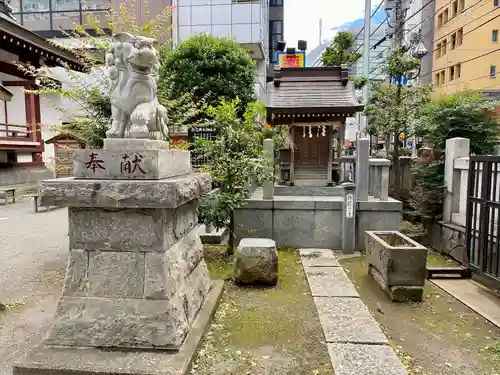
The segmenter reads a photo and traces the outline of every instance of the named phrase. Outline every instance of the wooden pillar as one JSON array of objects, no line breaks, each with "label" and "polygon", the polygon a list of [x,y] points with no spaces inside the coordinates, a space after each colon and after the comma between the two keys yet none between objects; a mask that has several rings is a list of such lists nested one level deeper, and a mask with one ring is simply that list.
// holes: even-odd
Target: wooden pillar
[{"label": "wooden pillar", "polygon": [[333,153],[333,130],[331,126],[327,126],[326,136],[328,137],[328,142],[329,152],[328,159],[327,174],[328,172],[327,179],[327,186],[331,186],[333,182],[332,179],[332,173]]},{"label": "wooden pillar", "polygon": [[295,153],[295,146],[294,148],[295,143],[296,127],[292,125],[291,130],[291,135],[292,143],[290,161],[290,184],[294,185],[294,173]]}]

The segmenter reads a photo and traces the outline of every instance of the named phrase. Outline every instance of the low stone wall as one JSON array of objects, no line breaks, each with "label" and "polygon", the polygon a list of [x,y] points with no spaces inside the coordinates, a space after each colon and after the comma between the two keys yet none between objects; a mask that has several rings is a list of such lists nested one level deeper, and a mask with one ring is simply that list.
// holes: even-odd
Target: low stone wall
[{"label": "low stone wall", "polygon": [[[342,249],[342,213],[343,197],[289,197],[276,197],[272,200],[259,199],[254,197],[248,200],[245,206],[234,211],[235,233],[237,243],[243,238],[248,237],[259,238],[271,238],[275,240],[278,247],[301,248],[321,248]],[[364,251],[364,232],[368,230],[397,230],[402,220],[402,202],[391,199],[387,201],[372,200],[358,202],[356,212],[357,248]]]},{"label": "low stone wall", "polygon": [[468,264],[467,258],[466,237],[465,227],[451,223],[442,221],[439,221],[432,226],[430,236],[432,248],[438,252],[449,256],[465,266]]},{"label": "low stone wall", "polygon": [[38,184],[38,182],[42,180],[54,178],[54,172],[43,167],[19,167],[8,166],[4,167],[0,167],[0,186],[5,186],[23,184]]}]

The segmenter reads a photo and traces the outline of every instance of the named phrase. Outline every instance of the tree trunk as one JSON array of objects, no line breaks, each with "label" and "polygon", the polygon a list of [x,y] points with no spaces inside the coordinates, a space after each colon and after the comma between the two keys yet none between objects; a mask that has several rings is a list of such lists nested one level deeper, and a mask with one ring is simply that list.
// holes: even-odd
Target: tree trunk
[{"label": "tree trunk", "polygon": [[234,253],[234,246],[235,242],[234,233],[234,214],[235,213],[231,212],[230,217],[229,232],[228,245],[226,250],[226,254],[229,255],[233,255]]}]

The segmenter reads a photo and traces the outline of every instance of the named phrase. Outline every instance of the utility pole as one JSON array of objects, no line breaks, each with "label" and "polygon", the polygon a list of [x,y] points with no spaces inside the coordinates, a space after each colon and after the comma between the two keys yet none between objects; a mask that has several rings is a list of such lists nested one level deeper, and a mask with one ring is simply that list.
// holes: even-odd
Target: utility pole
[{"label": "utility pole", "polygon": [[394,23],[395,27],[394,34],[394,46],[401,48],[403,44],[404,36],[405,13],[403,9],[402,2],[404,0],[396,0],[395,9],[395,19]]},{"label": "utility pole", "polygon": [[[371,0],[365,0],[364,28],[363,41],[363,76],[368,78],[369,74],[369,54],[370,50],[371,18]],[[367,117],[362,113],[359,129],[359,137],[364,139],[365,135],[365,131],[367,127]],[[368,99],[368,85],[363,86],[363,101],[366,106]]]}]

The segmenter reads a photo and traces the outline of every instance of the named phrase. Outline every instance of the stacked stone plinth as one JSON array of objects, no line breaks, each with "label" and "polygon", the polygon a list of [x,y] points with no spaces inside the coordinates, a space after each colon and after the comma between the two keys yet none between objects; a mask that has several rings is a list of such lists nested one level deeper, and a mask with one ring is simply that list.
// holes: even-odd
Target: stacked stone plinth
[{"label": "stacked stone plinth", "polygon": [[[44,344],[53,346],[179,350],[212,286],[202,254],[202,245],[198,235],[197,207],[199,198],[211,189],[211,179],[207,174],[190,173],[189,152],[168,150],[168,144],[156,141],[132,140],[107,140],[106,150],[82,150],[75,155],[75,178],[42,181],[40,189],[42,204],[68,205],[70,252],[63,292],[57,308],[55,318]],[[140,154],[142,171],[137,170],[133,172],[119,163],[129,160],[135,154]],[[86,166],[92,153],[103,168],[96,167],[97,177],[93,177],[92,168]],[[125,178],[118,178],[117,173],[126,173]]]}]

